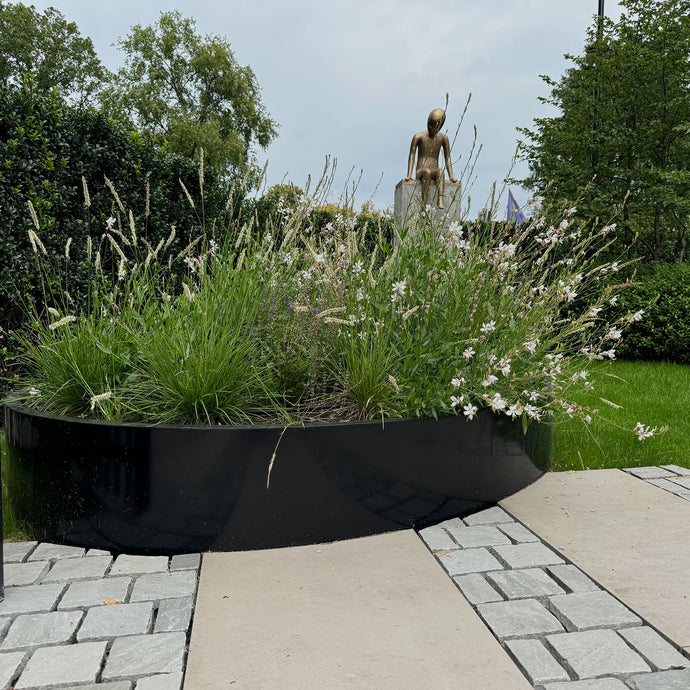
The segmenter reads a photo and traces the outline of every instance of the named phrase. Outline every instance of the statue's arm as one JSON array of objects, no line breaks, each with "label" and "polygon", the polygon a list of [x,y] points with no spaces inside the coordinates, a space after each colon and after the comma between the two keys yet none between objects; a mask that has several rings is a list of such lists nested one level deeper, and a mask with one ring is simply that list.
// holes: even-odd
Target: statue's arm
[{"label": "statue's arm", "polygon": [[412,140],[409,153],[408,160],[408,167],[407,176],[404,181],[406,182],[415,181],[415,178],[413,178],[413,173],[415,160],[416,150],[418,146],[418,135],[415,135]]},{"label": "statue's arm", "polygon": [[458,180],[454,178],[450,154],[450,146],[448,138],[445,134],[442,142],[442,146],[444,154],[446,168],[448,172],[449,178],[449,182],[454,183],[458,183]]}]

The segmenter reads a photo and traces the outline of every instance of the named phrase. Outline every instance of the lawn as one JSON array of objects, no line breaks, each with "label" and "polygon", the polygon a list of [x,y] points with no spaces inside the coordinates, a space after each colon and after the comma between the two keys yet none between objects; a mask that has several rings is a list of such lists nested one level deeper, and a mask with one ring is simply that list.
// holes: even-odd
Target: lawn
[{"label": "lawn", "polygon": [[[678,364],[615,361],[601,364],[593,374],[594,390],[578,396],[578,403],[600,409],[600,414],[589,427],[575,419],[558,422],[554,434],[554,461],[552,469],[556,471],[610,468],[671,464],[690,467],[690,367]],[[639,421],[649,427],[670,427],[665,434],[640,441],[631,431]],[[615,403],[616,407],[604,401]]]}]

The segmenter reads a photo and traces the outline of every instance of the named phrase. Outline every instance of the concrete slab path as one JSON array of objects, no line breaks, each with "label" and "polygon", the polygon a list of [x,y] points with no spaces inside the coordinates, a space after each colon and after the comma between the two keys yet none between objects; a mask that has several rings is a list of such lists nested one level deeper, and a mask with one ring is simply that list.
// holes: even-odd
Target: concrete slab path
[{"label": "concrete slab path", "polygon": [[502,690],[532,687],[440,567],[417,535],[411,530],[355,540],[274,550],[208,554],[204,556],[184,688],[190,690],[297,688],[301,690],[351,688],[446,689],[462,687]]},{"label": "concrete slab path", "polygon": [[501,506],[649,623],[682,648],[690,650],[690,502],[619,470],[596,470],[590,471],[546,474],[535,483],[501,502]]}]

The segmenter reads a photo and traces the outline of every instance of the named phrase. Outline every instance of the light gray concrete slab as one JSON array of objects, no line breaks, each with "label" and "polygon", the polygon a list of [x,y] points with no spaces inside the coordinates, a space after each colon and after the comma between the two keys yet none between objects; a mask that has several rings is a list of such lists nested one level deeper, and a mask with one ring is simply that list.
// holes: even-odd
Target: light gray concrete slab
[{"label": "light gray concrete slab", "polygon": [[630,690],[628,686],[620,680],[616,678],[609,677],[607,678],[601,678],[567,682],[561,682],[549,683],[542,686],[545,690]]},{"label": "light gray concrete slab", "polygon": [[[400,687],[446,689],[457,688],[461,677],[465,687],[527,689],[532,687],[459,592],[415,533],[408,530],[355,540],[283,549],[204,554],[185,682],[185,690],[216,690],[219,678],[246,688],[299,688],[305,690]],[[242,653],[228,654],[231,649],[242,649]]]},{"label": "light gray concrete slab", "polygon": [[114,681],[116,682],[97,683],[86,685],[73,686],[65,687],[61,687],[60,690],[132,690],[132,681]]},{"label": "light gray concrete slab", "polygon": [[137,680],[137,690],[180,690],[182,684],[183,674],[179,671],[178,673],[157,675],[141,678]]},{"label": "light gray concrete slab", "polygon": [[72,684],[95,682],[106,648],[106,642],[90,642],[88,643],[39,648],[35,650],[21,674],[20,678],[15,686],[15,690],[26,690],[30,688],[54,688]]},{"label": "light gray concrete slab", "polygon": [[568,473],[547,473],[530,486],[501,502],[502,506],[635,612],[681,647],[690,647],[690,598],[688,594],[688,574],[690,570],[690,543],[687,537],[687,527],[690,523],[690,503],[648,484],[619,470],[594,470]]}]

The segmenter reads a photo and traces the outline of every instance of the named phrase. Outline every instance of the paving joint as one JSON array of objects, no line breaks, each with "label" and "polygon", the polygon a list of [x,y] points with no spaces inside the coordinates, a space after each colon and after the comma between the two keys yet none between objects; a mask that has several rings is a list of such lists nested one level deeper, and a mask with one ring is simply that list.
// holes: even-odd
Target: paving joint
[{"label": "paving joint", "polygon": [[[536,535],[504,508],[497,506],[461,519],[455,518],[421,530],[417,533],[455,585],[536,690],[600,689],[643,690],[661,690],[690,687],[690,653],[662,634],[558,551]],[[669,465],[655,468],[629,468],[626,472],[664,490],[670,490],[657,482],[670,476],[689,479],[671,492],[690,501],[690,469]],[[481,525],[493,528],[508,537],[512,546],[523,544],[530,548],[516,549],[500,543],[495,532],[484,530],[484,543],[475,529]]]}]

